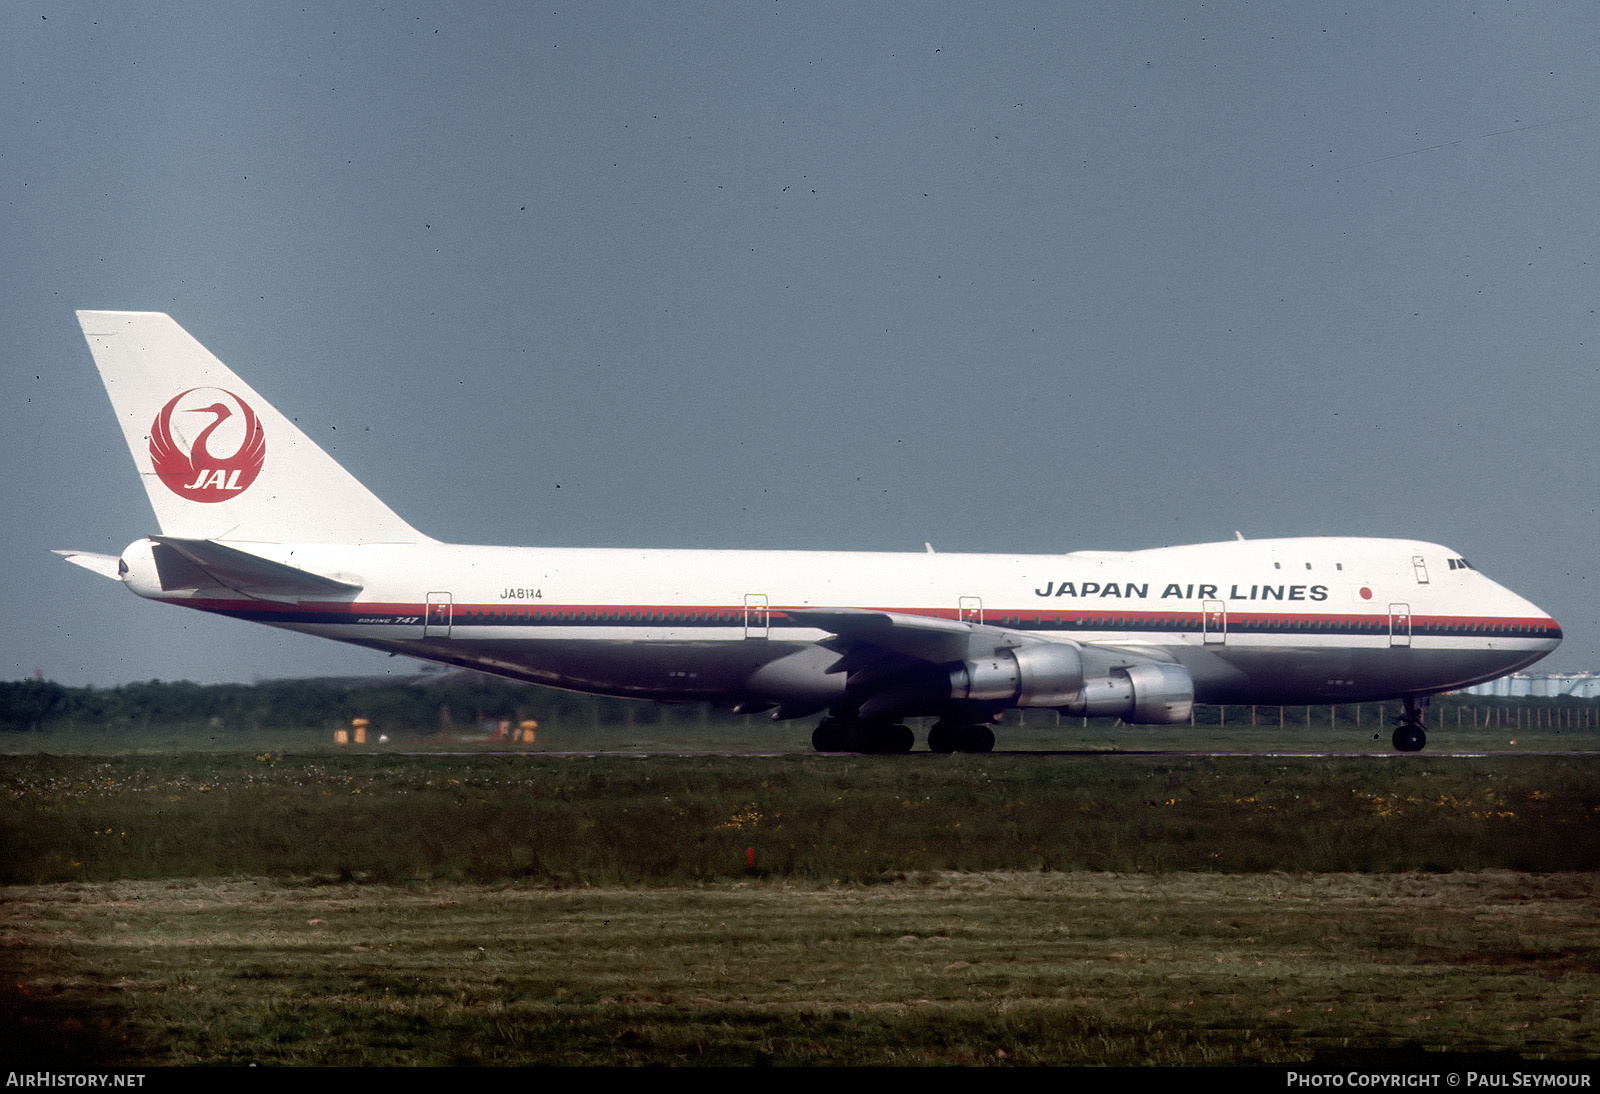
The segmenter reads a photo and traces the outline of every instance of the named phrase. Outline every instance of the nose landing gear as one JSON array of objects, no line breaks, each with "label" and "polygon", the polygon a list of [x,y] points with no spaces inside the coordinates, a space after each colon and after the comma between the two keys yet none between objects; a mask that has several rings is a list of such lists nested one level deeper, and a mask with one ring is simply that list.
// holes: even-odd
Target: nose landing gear
[{"label": "nose landing gear", "polygon": [[1393,747],[1399,752],[1419,752],[1426,746],[1426,734],[1423,719],[1422,708],[1428,704],[1426,699],[1419,701],[1407,696],[1404,700],[1404,713],[1398,723],[1392,737]]}]

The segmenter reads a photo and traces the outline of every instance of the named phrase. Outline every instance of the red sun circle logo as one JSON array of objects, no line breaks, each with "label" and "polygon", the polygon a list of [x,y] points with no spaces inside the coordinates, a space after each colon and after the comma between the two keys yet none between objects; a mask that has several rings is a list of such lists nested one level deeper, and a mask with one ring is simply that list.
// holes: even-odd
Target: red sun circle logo
[{"label": "red sun circle logo", "polygon": [[235,394],[215,387],[198,387],[181,392],[164,405],[153,422],[148,444],[155,474],[175,494],[188,500],[207,503],[224,501],[243,492],[253,483],[263,466],[266,450],[263,431],[252,408]]}]

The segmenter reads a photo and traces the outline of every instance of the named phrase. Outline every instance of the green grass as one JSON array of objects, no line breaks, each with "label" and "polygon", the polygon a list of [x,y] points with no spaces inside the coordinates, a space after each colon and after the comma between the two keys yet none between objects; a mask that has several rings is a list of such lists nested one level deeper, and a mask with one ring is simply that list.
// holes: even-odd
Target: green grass
[{"label": "green grass", "polygon": [[0,756],[0,1047],[29,1067],[73,1064],[772,1063],[874,1064],[1392,1062],[1470,1053],[1502,1061],[1595,1058],[1600,1031],[1600,790],[1587,760],[1534,755],[1200,756],[1074,753],[949,756],[429,754],[329,750]]},{"label": "green grass", "polygon": [[910,871],[1190,870],[1232,871],[1600,870],[1600,843],[1588,837],[1600,816],[1600,789],[1587,764],[1540,756],[1209,757],[1029,755],[872,757],[770,756],[652,757],[359,754],[345,753],[107,757],[13,756],[0,761],[0,883],[218,876],[322,876],[391,882],[524,880],[544,884],[674,884],[743,876],[752,851],[760,876],[859,882]]},{"label": "green grass", "polygon": [[319,885],[250,881],[105,883],[5,889],[14,929],[32,944],[11,978],[23,1007],[7,1028],[40,1055],[125,1067],[166,1064],[1209,1064],[1370,1060],[1496,1053],[1503,1060],[1591,1060],[1600,1050],[1600,884],[1593,875],[1126,875],[917,874],[887,886],[820,886],[758,881],[665,889]]}]

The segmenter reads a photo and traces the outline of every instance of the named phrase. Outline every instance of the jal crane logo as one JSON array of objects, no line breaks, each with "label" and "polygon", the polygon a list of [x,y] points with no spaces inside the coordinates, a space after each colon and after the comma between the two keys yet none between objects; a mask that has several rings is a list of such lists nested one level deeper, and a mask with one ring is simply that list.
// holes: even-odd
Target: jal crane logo
[{"label": "jal crane logo", "polygon": [[239,397],[221,388],[203,387],[186,390],[165,403],[150,428],[149,449],[155,473],[168,488],[184,499],[205,503],[220,502],[240,494],[252,484],[263,466],[266,450],[263,431],[252,408]]}]

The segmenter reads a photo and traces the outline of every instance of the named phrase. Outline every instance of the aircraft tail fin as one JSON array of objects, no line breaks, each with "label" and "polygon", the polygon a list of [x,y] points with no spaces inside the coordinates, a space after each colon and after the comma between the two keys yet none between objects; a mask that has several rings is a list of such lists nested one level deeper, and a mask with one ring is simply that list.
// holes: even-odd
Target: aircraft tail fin
[{"label": "aircraft tail fin", "polygon": [[428,541],[165,313],[83,310],[77,316],[164,535],[192,540],[367,543]]}]

